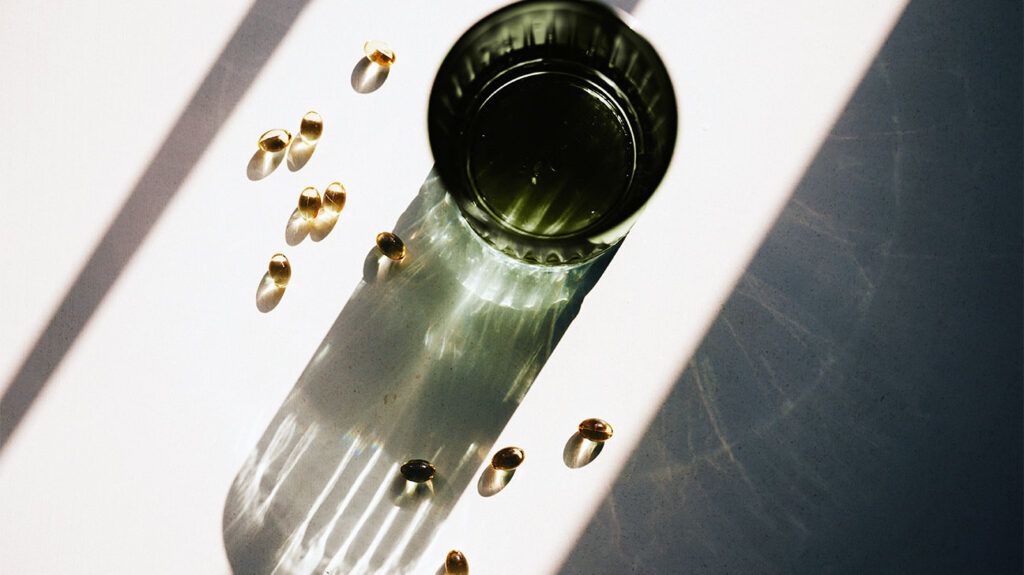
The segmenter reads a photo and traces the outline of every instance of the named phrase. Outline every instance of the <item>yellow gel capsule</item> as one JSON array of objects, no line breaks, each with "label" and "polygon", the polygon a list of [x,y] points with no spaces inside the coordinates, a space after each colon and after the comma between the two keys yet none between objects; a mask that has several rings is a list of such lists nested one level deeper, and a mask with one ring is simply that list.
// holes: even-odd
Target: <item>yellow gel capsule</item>
[{"label": "yellow gel capsule", "polygon": [[313,220],[317,215],[322,206],[321,196],[314,187],[306,187],[300,195],[298,203],[298,209],[303,218],[307,220]]},{"label": "yellow gel capsule", "polygon": [[340,213],[344,207],[346,202],[346,188],[339,182],[332,182],[325,190],[323,197],[323,208],[334,213]]},{"label": "yellow gel capsule", "polygon": [[436,472],[435,468],[430,462],[420,459],[414,459],[406,462],[400,468],[401,475],[408,481],[416,483],[424,483],[431,480],[434,476]]},{"label": "yellow gel capsule", "polygon": [[291,276],[291,267],[288,258],[283,254],[278,253],[273,256],[270,261],[268,270],[268,274],[274,283],[279,287],[287,287]]},{"label": "yellow gel capsule", "polygon": [[300,125],[299,134],[302,139],[307,142],[315,142],[321,137],[324,125],[322,117],[316,111],[308,111],[302,118]]},{"label": "yellow gel capsule", "polygon": [[282,151],[288,146],[291,141],[292,136],[287,130],[279,129],[273,129],[266,132],[259,138],[258,143],[261,150],[270,153],[274,153]]},{"label": "yellow gel capsule", "polygon": [[504,471],[514,470],[521,465],[525,458],[525,452],[521,448],[515,447],[507,447],[497,451],[492,458],[491,465],[494,469]]},{"label": "yellow gel capsule", "polygon": [[468,575],[469,573],[468,561],[463,553],[457,550],[452,550],[447,554],[444,566],[444,573],[447,575]]},{"label": "yellow gel capsule", "polygon": [[406,248],[404,242],[395,234],[388,232],[381,232],[376,237],[376,243],[381,252],[387,257],[392,260],[398,261],[404,258],[406,254]]},{"label": "yellow gel capsule", "polygon": [[603,442],[609,440],[613,434],[613,430],[612,426],[603,420],[595,418],[591,418],[583,421],[579,424],[578,430],[581,436],[591,441],[598,442]]},{"label": "yellow gel capsule", "polygon": [[395,63],[396,59],[396,54],[386,43],[376,40],[371,40],[364,43],[364,53],[368,59],[374,63],[386,68]]}]

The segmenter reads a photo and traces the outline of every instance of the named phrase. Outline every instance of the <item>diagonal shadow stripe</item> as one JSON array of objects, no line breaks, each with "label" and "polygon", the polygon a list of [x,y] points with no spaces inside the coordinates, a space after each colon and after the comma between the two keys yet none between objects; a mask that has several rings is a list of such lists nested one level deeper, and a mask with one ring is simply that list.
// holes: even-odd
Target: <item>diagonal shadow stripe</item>
[{"label": "diagonal shadow stripe", "polygon": [[135,185],[118,214],[91,255],[4,393],[0,405],[0,453],[52,375],[168,204],[277,47],[309,0],[278,2],[271,0],[256,0],[238,26],[165,140]]},{"label": "diagonal shadow stripe", "polygon": [[559,573],[1020,573],[1022,476],[1022,255],[1021,4],[912,1],[639,445]]}]

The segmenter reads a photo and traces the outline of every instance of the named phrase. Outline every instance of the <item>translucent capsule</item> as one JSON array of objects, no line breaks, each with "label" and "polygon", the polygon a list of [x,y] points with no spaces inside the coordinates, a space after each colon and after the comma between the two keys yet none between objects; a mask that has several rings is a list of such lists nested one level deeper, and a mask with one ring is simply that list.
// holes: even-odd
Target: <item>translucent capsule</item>
[{"label": "translucent capsule", "polygon": [[403,259],[406,254],[406,248],[404,242],[395,234],[388,232],[381,232],[376,237],[376,242],[377,246],[384,255],[390,259],[397,261]]},{"label": "translucent capsule", "polygon": [[312,143],[317,141],[322,134],[324,125],[323,120],[319,113],[312,111],[308,111],[302,118],[300,124],[299,135],[304,141]]},{"label": "translucent capsule", "polygon": [[346,189],[340,182],[333,182],[326,187],[323,197],[323,208],[334,213],[340,213],[344,207],[346,202]]},{"label": "translucent capsule", "polygon": [[395,63],[396,59],[396,55],[389,45],[384,42],[376,40],[371,40],[364,43],[363,50],[367,58],[374,63],[386,68]]},{"label": "translucent capsule", "polygon": [[444,566],[444,571],[445,575],[468,575],[469,573],[468,562],[464,554],[457,550],[452,550],[447,554]]},{"label": "translucent capsule", "polygon": [[266,132],[259,138],[258,142],[259,148],[265,152],[274,153],[283,151],[291,143],[292,135],[287,130],[279,129],[273,129]]},{"label": "translucent capsule", "polygon": [[314,187],[306,187],[300,195],[298,203],[298,210],[304,219],[309,220],[314,220],[322,207],[322,203],[320,195]]},{"label": "translucent capsule", "polygon": [[401,475],[407,480],[416,483],[424,483],[431,480],[434,476],[436,471],[434,467],[430,462],[420,459],[412,459],[403,464],[400,469]]},{"label": "translucent capsule", "polygon": [[521,448],[515,447],[507,447],[496,452],[492,458],[491,465],[494,469],[504,471],[513,470],[522,464],[525,458],[525,452]]},{"label": "translucent capsule", "polygon": [[613,429],[611,425],[603,420],[595,418],[591,418],[585,420],[580,423],[578,429],[581,436],[586,439],[596,442],[603,442],[609,440],[613,434]]},{"label": "translucent capsule", "polygon": [[289,282],[291,274],[291,267],[288,258],[283,254],[278,253],[271,258],[268,269],[268,274],[272,280],[277,286],[282,288],[287,286]]}]

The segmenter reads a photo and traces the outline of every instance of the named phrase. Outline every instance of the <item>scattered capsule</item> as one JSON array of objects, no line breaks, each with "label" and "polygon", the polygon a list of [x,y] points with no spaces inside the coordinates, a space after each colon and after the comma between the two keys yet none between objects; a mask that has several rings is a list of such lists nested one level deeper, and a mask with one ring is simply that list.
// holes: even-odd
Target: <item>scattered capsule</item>
[{"label": "scattered capsule", "polygon": [[306,187],[300,195],[298,203],[298,209],[303,218],[307,220],[313,220],[317,215],[322,205],[321,197],[317,190],[313,187]]},{"label": "scattered capsule", "polygon": [[433,478],[436,471],[434,467],[430,462],[420,459],[412,459],[403,464],[400,469],[402,476],[407,480],[416,483],[425,483]]},{"label": "scattered capsule", "polygon": [[444,573],[447,575],[468,575],[469,573],[468,561],[463,553],[457,550],[452,550],[447,554],[444,566]]},{"label": "scattered capsule", "polygon": [[602,442],[609,440],[613,434],[613,429],[611,425],[603,420],[595,418],[591,418],[585,420],[580,423],[578,429],[581,436],[591,441]]},{"label": "scattered capsule", "polygon": [[370,61],[385,68],[390,66],[396,62],[396,55],[389,45],[384,42],[376,40],[371,40],[364,43],[363,49],[366,56]]},{"label": "scattered capsule", "polygon": [[385,256],[392,260],[398,261],[403,259],[406,254],[406,248],[404,242],[395,234],[388,232],[381,232],[376,237],[376,245]]},{"label": "scattered capsule", "polygon": [[324,125],[323,120],[319,113],[312,111],[308,111],[302,118],[300,124],[299,134],[302,139],[307,142],[314,142],[318,140],[322,134]]},{"label": "scattered capsule", "polygon": [[282,152],[291,143],[292,135],[287,130],[279,129],[273,129],[266,132],[259,138],[258,143],[261,150],[270,153]]},{"label": "scattered capsule", "polygon": [[289,282],[291,274],[291,267],[288,258],[283,254],[278,253],[273,256],[270,261],[268,271],[269,276],[278,287],[286,287]]},{"label": "scattered capsule", "polygon": [[515,447],[507,447],[496,452],[492,458],[491,465],[494,469],[504,471],[513,470],[522,464],[525,458],[525,452],[521,448]]},{"label": "scattered capsule", "polygon": [[323,197],[323,208],[335,213],[340,213],[344,207],[346,202],[346,189],[340,182],[332,182],[325,190]]}]

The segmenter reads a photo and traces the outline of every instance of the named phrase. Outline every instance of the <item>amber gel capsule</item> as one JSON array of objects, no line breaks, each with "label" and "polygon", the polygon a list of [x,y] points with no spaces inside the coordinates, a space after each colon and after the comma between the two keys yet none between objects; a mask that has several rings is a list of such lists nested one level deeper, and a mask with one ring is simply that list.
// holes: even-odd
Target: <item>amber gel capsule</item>
[{"label": "amber gel capsule", "polygon": [[384,42],[376,40],[372,40],[364,43],[363,49],[366,56],[370,61],[383,67],[389,67],[396,62],[396,53]]},{"label": "amber gel capsule", "polygon": [[265,152],[274,153],[282,151],[288,146],[291,141],[292,136],[288,131],[281,129],[272,129],[260,136],[258,142],[259,148]]},{"label": "amber gel capsule", "polygon": [[612,426],[603,420],[595,418],[590,418],[581,422],[578,429],[581,436],[591,441],[602,442],[609,440],[613,434],[613,430]]},{"label": "amber gel capsule", "polygon": [[376,237],[376,243],[378,247],[385,256],[392,260],[398,261],[404,258],[406,254],[406,248],[404,242],[395,234],[388,232],[381,232]]},{"label": "amber gel capsule", "polygon": [[492,458],[491,465],[494,469],[504,471],[513,470],[521,465],[525,458],[525,452],[521,448],[515,447],[507,447],[497,451]]},{"label": "amber gel capsule", "polygon": [[310,220],[315,219],[322,205],[320,194],[314,187],[306,187],[300,195],[298,203],[298,209],[303,218]]},{"label": "amber gel capsule", "polygon": [[340,182],[332,182],[325,190],[323,197],[323,208],[334,213],[340,213],[345,206],[346,198],[346,189]]},{"label": "amber gel capsule", "polygon": [[469,573],[468,562],[463,553],[457,550],[452,550],[447,554],[444,566],[444,573],[447,575],[468,575]]},{"label": "amber gel capsule", "polygon": [[270,261],[268,270],[268,274],[274,283],[279,287],[286,287],[289,282],[291,274],[291,267],[288,258],[283,254],[278,253],[273,256]]},{"label": "amber gel capsule", "polygon": [[302,139],[307,142],[315,142],[321,137],[324,125],[323,120],[319,113],[313,111],[309,111],[301,118],[299,134]]},{"label": "amber gel capsule", "polygon": [[430,462],[420,459],[414,459],[408,461],[401,466],[400,472],[406,480],[416,483],[424,483],[431,480],[434,476],[436,471],[434,467]]}]

